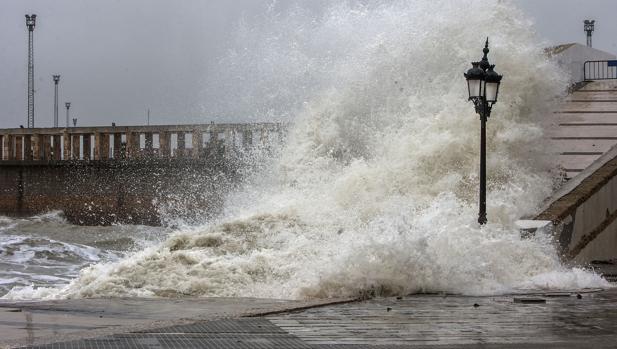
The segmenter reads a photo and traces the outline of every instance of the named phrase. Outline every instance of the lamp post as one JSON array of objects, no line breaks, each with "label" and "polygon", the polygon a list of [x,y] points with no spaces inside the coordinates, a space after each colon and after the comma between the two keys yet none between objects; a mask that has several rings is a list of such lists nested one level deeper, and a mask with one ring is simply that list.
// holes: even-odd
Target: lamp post
[{"label": "lamp post", "polygon": [[594,32],[595,26],[595,20],[584,20],[584,30],[587,34],[587,46],[591,48],[592,46],[592,33]]},{"label": "lamp post", "polygon": [[500,83],[503,77],[493,70],[495,66],[490,64],[487,57],[489,51],[488,44],[488,37],[483,51],[484,55],[480,62],[472,62],[472,68],[467,71],[464,75],[467,81],[468,86],[469,98],[474,103],[476,112],[480,115],[481,125],[480,158],[480,183],[479,206],[479,214],[478,221],[481,226],[487,222],[486,213],[486,123],[490,115],[492,107],[497,101]]},{"label": "lamp post", "polygon": [[28,72],[27,103],[27,122],[28,128],[34,128],[34,74],[33,51],[33,33],[36,23],[36,13],[31,15],[25,15],[26,21],[26,25],[28,29]]},{"label": "lamp post", "polygon": [[71,104],[71,102],[65,102],[66,112],[66,126],[68,129],[69,125],[69,111]]},{"label": "lamp post", "polygon": [[56,129],[58,126],[58,84],[60,79],[60,75],[53,75],[54,87],[54,116],[53,125]]}]

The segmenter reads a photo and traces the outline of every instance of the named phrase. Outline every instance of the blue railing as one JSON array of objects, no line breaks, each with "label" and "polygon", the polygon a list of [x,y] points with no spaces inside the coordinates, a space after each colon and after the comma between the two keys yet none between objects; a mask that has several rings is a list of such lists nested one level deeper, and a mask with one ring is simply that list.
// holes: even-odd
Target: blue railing
[{"label": "blue railing", "polygon": [[595,80],[600,80],[617,79],[617,60],[604,60],[600,61],[586,61],[584,64],[584,81]]}]

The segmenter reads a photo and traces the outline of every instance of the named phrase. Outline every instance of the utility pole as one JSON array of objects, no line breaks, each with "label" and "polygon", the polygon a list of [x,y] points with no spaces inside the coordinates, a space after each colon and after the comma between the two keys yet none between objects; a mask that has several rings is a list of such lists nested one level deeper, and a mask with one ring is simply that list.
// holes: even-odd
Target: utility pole
[{"label": "utility pole", "polygon": [[592,46],[592,34],[594,30],[595,24],[595,20],[584,20],[584,30],[587,34],[587,46],[591,48]]},{"label": "utility pole", "polygon": [[26,19],[26,25],[28,29],[28,87],[27,94],[28,98],[27,105],[27,128],[34,128],[34,74],[33,51],[33,32],[35,27],[36,21],[36,13],[31,15],[25,15]]},{"label": "utility pole", "polygon": [[65,102],[66,112],[66,128],[70,127],[69,126],[69,111],[71,104],[71,102]]},{"label": "utility pole", "polygon": [[58,84],[60,79],[60,75],[53,75],[54,87],[54,114],[53,127],[57,128],[58,126],[59,121],[58,114]]}]

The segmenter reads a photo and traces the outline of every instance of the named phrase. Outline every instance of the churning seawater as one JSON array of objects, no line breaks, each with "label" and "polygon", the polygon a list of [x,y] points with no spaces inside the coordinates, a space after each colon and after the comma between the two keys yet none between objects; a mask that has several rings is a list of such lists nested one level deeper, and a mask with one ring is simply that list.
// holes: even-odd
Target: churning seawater
[{"label": "churning seawater", "polygon": [[[567,76],[543,55],[542,44],[534,34],[532,24],[510,2],[494,0],[457,1],[397,1],[345,2],[330,6],[318,14],[296,6],[279,13],[273,7],[256,20],[247,19],[238,25],[235,46],[224,60],[215,93],[221,93],[216,107],[263,117],[284,116],[290,124],[285,144],[270,158],[258,158],[260,169],[246,179],[241,188],[228,195],[223,215],[205,224],[175,229],[160,243],[143,244],[133,251],[102,247],[78,240],[79,252],[71,252],[73,265],[54,275],[53,287],[14,288],[5,298],[43,298],[138,296],[241,296],[291,298],[351,296],[367,292],[385,295],[419,292],[447,292],[469,294],[491,294],[536,289],[572,289],[609,286],[598,274],[562,265],[549,236],[522,239],[513,221],[536,210],[558,181],[551,174],[551,154],[543,140],[542,120],[565,90]],[[488,124],[488,225],[479,227],[477,221],[479,119],[466,99],[467,91],[462,73],[468,69],[470,60],[479,60],[486,35],[491,39],[490,59],[504,77],[499,101]],[[149,228],[117,227],[129,237],[149,235]],[[44,235],[46,245],[67,249],[62,240]],[[80,236],[98,228],[64,227]],[[32,275],[13,284],[45,284]],[[20,240],[33,233],[16,234]]]},{"label": "churning seawater", "polygon": [[40,287],[62,287],[75,278],[83,267],[96,263],[117,261],[131,252],[163,240],[167,230],[163,228],[123,225],[104,227],[86,227],[69,224],[63,217],[61,212],[50,212],[50,213],[28,218],[18,218],[0,217],[0,296],[4,294],[15,287],[35,288]]}]

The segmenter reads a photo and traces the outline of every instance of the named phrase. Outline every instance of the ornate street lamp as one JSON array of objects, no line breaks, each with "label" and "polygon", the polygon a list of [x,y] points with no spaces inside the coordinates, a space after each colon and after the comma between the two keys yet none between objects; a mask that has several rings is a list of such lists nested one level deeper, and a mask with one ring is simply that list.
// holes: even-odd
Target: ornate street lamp
[{"label": "ornate street lamp", "polygon": [[467,81],[468,86],[469,98],[474,103],[476,112],[480,115],[481,125],[480,164],[480,184],[479,207],[479,215],[478,222],[482,225],[487,222],[486,213],[486,122],[490,116],[492,106],[497,102],[500,84],[502,76],[493,70],[495,66],[490,64],[487,57],[489,51],[487,38],[485,46],[483,50],[484,56],[480,62],[472,62],[472,68],[467,71],[464,75]]}]

